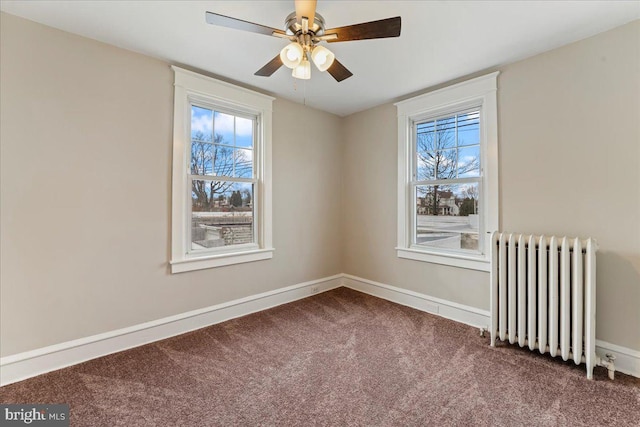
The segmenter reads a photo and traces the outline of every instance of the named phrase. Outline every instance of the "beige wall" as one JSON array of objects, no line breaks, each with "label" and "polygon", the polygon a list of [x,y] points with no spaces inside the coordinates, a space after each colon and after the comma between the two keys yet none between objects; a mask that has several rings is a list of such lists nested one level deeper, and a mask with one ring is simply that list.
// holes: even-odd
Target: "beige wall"
[{"label": "beige wall", "polygon": [[501,203],[502,229],[576,236],[593,236],[601,247],[597,256],[597,338],[640,351],[640,20],[583,41],[505,67],[499,81]]},{"label": "beige wall", "polygon": [[[3,356],[129,326],[341,272],[339,199],[342,145],[341,118],[280,99],[274,103],[273,162],[274,245],[276,249],[273,260],[174,275],[168,273],[170,226],[170,183],[173,95],[173,73],[166,63],[4,14],[0,23],[0,88],[1,196],[0,349]],[[291,130],[289,120],[302,124]]]},{"label": "beige wall", "polygon": [[[595,237],[600,247],[597,262],[597,338],[640,351],[640,20],[580,42],[503,67],[499,80],[500,215],[501,229],[509,231]],[[396,238],[397,127],[395,106],[388,104],[348,117],[345,121],[344,174],[345,220],[343,224],[344,272],[484,309],[489,307],[488,274],[396,258],[394,249]]]},{"label": "beige wall", "polygon": [[[170,182],[173,75],[166,63],[3,14],[0,29],[0,136],[1,150],[0,355],[8,355],[124,327],[290,285],[343,272],[484,309],[489,307],[488,274],[401,259],[395,256],[396,232],[397,131],[395,106],[387,104],[343,119],[279,99],[274,104],[273,183],[275,255],[272,260],[175,275],[168,274],[170,223]],[[594,37],[502,68],[499,85],[501,228],[516,231],[597,237],[601,248],[598,258],[598,338],[640,351],[640,26],[637,22]]]}]

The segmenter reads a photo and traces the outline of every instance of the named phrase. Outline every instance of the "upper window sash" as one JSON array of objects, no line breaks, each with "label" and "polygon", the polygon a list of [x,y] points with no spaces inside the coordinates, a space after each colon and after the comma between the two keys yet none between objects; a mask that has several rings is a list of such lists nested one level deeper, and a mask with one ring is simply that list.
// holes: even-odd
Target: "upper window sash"
[{"label": "upper window sash", "polygon": [[[261,133],[259,127],[258,116],[251,114],[242,113],[235,110],[226,109],[222,109],[208,103],[198,102],[200,103],[190,102],[190,109],[192,113],[194,108],[211,112],[211,140],[196,140],[194,137],[194,131],[191,127],[193,123],[193,117],[189,122],[189,128],[187,132],[187,139],[189,144],[188,151],[188,160],[189,164],[188,173],[191,178],[210,179],[214,176],[218,180],[242,182],[257,182],[258,170],[260,164],[256,161],[259,155],[259,148],[257,143],[257,139]],[[194,174],[192,168],[193,146],[194,142],[205,145],[211,145],[211,150],[217,152],[218,148],[231,150],[232,159],[231,169],[231,173],[218,173],[213,158],[211,161],[211,174]],[[219,142],[216,141],[217,128],[216,123],[216,114],[222,114],[233,117],[234,123],[233,136],[233,140],[228,144],[224,138]],[[251,122],[251,145],[238,144],[237,123],[237,118]],[[235,156],[237,152],[244,153],[251,156],[251,176],[242,176],[237,173],[237,165]],[[208,131],[203,137],[210,136]],[[258,153],[257,157],[254,153]]]},{"label": "upper window sash", "polygon": [[[479,106],[463,111],[455,111],[437,116],[419,120],[412,120],[412,138],[410,142],[413,155],[412,156],[410,165],[412,172],[411,178],[413,182],[430,183],[437,184],[457,181],[462,182],[468,178],[477,178],[482,176],[482,171],[483,165],[480,157],[478,160],[477,175],[473,174],[466,176],[460,176],[460,165],[459,160],[461,152],[473,150],[477,147],[479,152],[483,146],[481,128],[482,108]],[[419,145],[419,136],[418,127],[425,124],[434,123],[433,129],[435,133],[441,130],[438,127],[438,121],[452,118],[455,119],[453,144],[447,145],[440,143],[435,148],[421,151]],[[454,168],[455,176],[451,176],[444,178],[440,177],[440,172],[435,165],[434,174],[430,177],[424,177],[418,176],[420,171],[418,166],[420,153],[439,153],[442,152],[455,152],[455,158],[456,162]],[[478,141],[471,143],[460,143],[460,127],[459,116],[467,116],[472,113],[478,114],[471,119],[478,119]],[[472,173],[476,168],[466,170],[466,173]],[[451,175],[451,171],[445,169],[446,174]],[[422,134],[426,134],[430,132],[422,132]],[[428,169],[427,164],[424,168]]]}]

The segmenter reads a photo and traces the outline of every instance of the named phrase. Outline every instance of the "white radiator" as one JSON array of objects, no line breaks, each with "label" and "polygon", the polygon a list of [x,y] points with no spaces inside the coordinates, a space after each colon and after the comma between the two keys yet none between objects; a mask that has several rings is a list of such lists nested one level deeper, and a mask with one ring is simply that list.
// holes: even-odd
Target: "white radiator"
[{"label": "white radiator", "polygon": [[612,380],[615,370],[612,356],[607,355],[607,360],[600,359],[595,353],[596,265],[595,255],[597,248],[596,240],[549,236],[539,236],[493,232],[491,239],[491,346],[495,346],[496,339],[524,347],[554,356],[561,356],[564,361],[573,360],[575,364],[586,363],[587,378],[592,379],[594,366],[606,366],[609,370],[609,376]]}]

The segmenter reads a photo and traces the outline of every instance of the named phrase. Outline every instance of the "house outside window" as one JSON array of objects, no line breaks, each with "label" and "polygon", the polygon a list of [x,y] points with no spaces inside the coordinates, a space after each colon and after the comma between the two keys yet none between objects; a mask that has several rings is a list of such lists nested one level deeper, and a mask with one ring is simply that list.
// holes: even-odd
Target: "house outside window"
[{"label": "house outside window", "polygon": [[488,233],[498,229],[497,109],[496,105],[497,73],[491,74],[397,103],[398,113],[399,174],[398,181],[398,257],[487,271],[489,267]]},{"label": "house outside window", "polygon": [[171,269],[174,273],[272,258],[271,233],[271,106],[273,98],[173,66],[175,74],[174,134],[172,201],[172,250]]}]

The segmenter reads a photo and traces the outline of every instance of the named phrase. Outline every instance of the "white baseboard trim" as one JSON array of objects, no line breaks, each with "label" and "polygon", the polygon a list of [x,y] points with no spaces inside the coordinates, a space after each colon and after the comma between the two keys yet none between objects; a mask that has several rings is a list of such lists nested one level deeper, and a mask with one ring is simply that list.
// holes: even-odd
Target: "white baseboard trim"
[{"label": "white baseboard trim", "polygon": [[[412,291],[377,282],[351,275],[343,274],[343,286],[406,306],[437,315],[456,321],[480,328],[481,327],[487,329],[490,322],[490,312],[472,307],[433,297]],[[616,355],[615,366],[617,371],[640,378],[640,352],[600,340],[596,340],[596,353],[603,359],[607,353]]]},{"label": "white baseboard trim", "polygon": [[[483,310],[346,274],[338,274],[212,306],[121,329],[0,358],[0,386],[20,381],[31,377],[174,336],[311,296],[311,295],[343,286],[400,304],[476,327],[488,328],[490,316],[488,311]],[[617,371],[640,378],[640,352],[603,341],[596,340],[596,350],[602,358],[608,353],[616,356],[615,366]]]},{"label": "white baseboard trim", "polygon": [[384,299],[443,317],[452,320],[480,328],[488,329],[491,314],[487,311],[423,294],[351,275],[343,274],[343,286]]},{"label": "white baseboard trim", "polygon": [[636,351],[631,349],[613,344],[600,340],[596,340],[596,352],[600,357],[604,358],[606,354],[613,354],[616,358],[614,364],[617,372],[621,372],[635,377],[640,378],[640,351]]},{"label": "white baseboard trim", "polygon": [[0,358],[0,386],[6,385],[48,372],[70,366],[93,359],[181,334],[304,298],[342,286],[342,274],[332,276],[306,282],[200,309],[129,327]]}]

